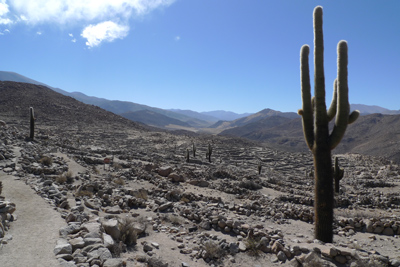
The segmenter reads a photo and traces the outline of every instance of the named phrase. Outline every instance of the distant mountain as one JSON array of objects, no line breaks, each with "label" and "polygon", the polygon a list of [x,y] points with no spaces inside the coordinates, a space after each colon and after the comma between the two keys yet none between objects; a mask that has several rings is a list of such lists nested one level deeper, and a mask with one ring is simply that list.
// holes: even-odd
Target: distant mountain
[{"label": "distant mountain", "polygon": [[400,110],[391,110],[377,106],[373,105],[372,106],[368,105],[358,104],[351,104],[351,110],[359,110],[362,116],[363,115],[372,114],[376,113],[385,114],[389,115],[400,114]]},{"label": "distant mountain", "polygon": [[255,122],[249,123],[242,126],[232,128],[222,131],[219,135],[233,136],[249,138],[250,139],[257,140],[258,138],[254,136],[253,137],[254,133],[258,133],[269,129],[276,126],[286,123],[292,119],[288,118],[287,118],[279,116],[271,116],[259,120]]},{"label": "distant mountain", "polygon": [[71,93],[58,88],[55,88],[13,72],[0,71],[0,81],[11,81],[35,84],[45,86],[61,94],[75,98],[75,99],[84,103],[94,105],[117,114],[132,112],[143,110],[149,110],[181,121],[186,122],[192,127],[198,128],[203,127],[209,126],[212,122],[205,121],[174,112],[135,103],[126,101],[112,100],[90,96],[84,94],[79,92],[73,92]]},{"label": "distant mountain", "polygon": [[0,81],[6,81],[19,82],[28,83],[45,86],[50,88],[51,87],[45,84],[34,80],[26,77],[17,73],[13,72],[5,71],[0,71]]},{"label": "distant mountain", "polygon": [[246,117],[240,118],[230,122],[224,122],[220,121],[209,127],[212,128],[216,128],[222,130],[223,130],[236,127],[240,127],[253,123],[257,122],[265,118],[277,116],[285,118],[294,119],[292,118],[297,118],[300,116],[296,114],[298,113],[290,112],[283,112],[277,111],[270,109],[265,109],[250,115]]},{"label": "distant mountain", "polygon": [[164,127],[170,125],[174,125],[188,127],[192,127],[189,124],[180,120],[169,117],[153,111],[149,110],[139,110],[141,111],[130,112],[119,114],[122,116],[130,120],[143,123],[147,125],[158,127]]},{"label": "distant mountain", "polygon": [[197,112],[190,110],[173,109],[169,109],[170,111],[188,116],[199,120],[206,121],[212,123],[218,121],[218,118],[217,118],[213,116],[207,115],[202,112],[202,113]]},{"label": "distant mountain", "polygon": [[215,118],[217,118],[217,120],[228,121],[232,121],[241,118],[246,117],[252,114],[253,113],[248,113],[238,114],[233,112],[221,110],[219,110],[215,111],[201,112],[202,114],[214,117]]}]

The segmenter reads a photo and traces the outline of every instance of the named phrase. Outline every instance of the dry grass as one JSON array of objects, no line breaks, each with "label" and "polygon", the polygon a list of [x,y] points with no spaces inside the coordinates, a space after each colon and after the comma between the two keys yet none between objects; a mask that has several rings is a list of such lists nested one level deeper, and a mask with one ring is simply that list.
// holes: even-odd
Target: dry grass
[{"label": "dry grass", "polygon": [[261,251],[259,248],[260,243],[260,239],[258,238],[252,237],[248,237],[245,241],[246,248],[249,255],[257,257],[260,256],[261,252]]},{"label": "dry grass", "polygon": [[73,172],[69,171],[67,172],[62,175],[57,176],[55,180],[57,183],[62,184],[66,183],[71,184],[73,183],[74,179],[72,175],[72,173]]},{"label": "dry grass", "polygon": [[124,217],[119,219],[119,224],[118,226],[121,233],[121,235],[120,240],[125,244],[128,246],[132,246],[136,245],[138,236],[137,232],[134,228],[134,224],[135,224],[134,218],[130,217]]},{"label": "dry grass", "polygon": [[43,157],[38,161],[42,164],[49,167],[50,166],[52,165],[53,161],[53,159],[51,157],[45,156]]},{"label": "dry grass", "polygon": [[75,197],[86,197],[84,196],[91,198],[93,197],[93,193],[89,191],[85,190],[81,190],[83,191],[78,191],[75,193]]},{"label": "dry grass", "polygon": [[134,191],[132,195],[137,198],[139,198],[147,201],[148,199],[148,195],[147,190],[143,189],[138,189],[140,190]]},{"label": "dry grass", "polygon": [[225,252],[219,245],[219,244],[210,240],[209,240],[204,243],[204,249],[206,252],[208,258],[214,259],[218,259],[222,258],[225,254]]},{"label": "dry grass", "polygon": [[120,177],[116,178],[112,181],[115,183],[115,184],[123,186],[124,184],[125,186],[125,181]]}]

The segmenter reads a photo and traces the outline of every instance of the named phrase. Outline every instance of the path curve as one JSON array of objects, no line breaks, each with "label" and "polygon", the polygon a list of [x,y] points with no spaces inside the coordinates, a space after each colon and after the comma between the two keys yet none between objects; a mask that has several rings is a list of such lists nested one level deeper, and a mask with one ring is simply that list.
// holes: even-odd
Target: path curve
[{"label": "path curve", "polygon": [[65,222],[57,211],[52,208],[45,200],[38,195],[27,185],[23,181],[17,180],[13,176],[7,175],[0,171],[0,179],[3,183],[3,191],[2,195],[8,200],[16,204],[16,211],[13,213],[17,215],[17,220],[11,223],[11,227],[7,234],[11,234],[13,238],[5,245],[0,250],[0,266],[5,267],[27,266],[36,267],[47,267],[61,266],[56,259],[53,252],[56,242],[59,237],[59,228],[66,226]]}]

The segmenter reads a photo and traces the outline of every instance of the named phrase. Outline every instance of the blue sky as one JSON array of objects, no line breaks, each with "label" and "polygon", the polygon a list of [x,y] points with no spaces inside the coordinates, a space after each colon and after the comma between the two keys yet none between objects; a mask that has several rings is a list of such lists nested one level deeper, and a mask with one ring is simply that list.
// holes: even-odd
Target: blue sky
[{"label": "blue sky", "polygon": [[300,47],[304,44],[313,45],[312,13],[315,6],[320,5],[324,8],[325,71],[327,103],[331,98],[333,81],[336,76],[336,45],[341,40],[347,40],[349,48],[349,103],[374,105],[400,110],[400,0],[373,1],[363,0],[312,1],[278,0],[274,1],[214,0],[0,0],[0,70],[15,72],[47,84],[70,92],[77,91],[93,96],[116,100],[124,100],[156,107],[187,109],[198,111],[227,110],[239,113],[254,112],[267,108],[283,111],[297,111],[301,106],[299,60]]}]

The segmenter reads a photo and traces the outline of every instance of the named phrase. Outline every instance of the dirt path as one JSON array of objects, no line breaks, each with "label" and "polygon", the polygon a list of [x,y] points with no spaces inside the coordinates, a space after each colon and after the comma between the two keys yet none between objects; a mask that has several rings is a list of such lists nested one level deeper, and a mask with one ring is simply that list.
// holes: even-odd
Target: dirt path
[{"label": "dirt path", "polygon": [[25,266],[40,267],[50,266],[48,267],[60,266],[54,255],[53,251],[58,238],[59,228],[65,226],[66,224],[58,212],[53,209],[44,199],[34,193],[32,189],[22,181],[14,180],[14,177],[7,175],[0,171],[0,179],[3,183],[3,195],[10,201],[16,204],[16,210],[17,220],[11,224],[11,228],[7,233],[12,235],[13,239],[8,242],[0,251],[0,266],[5,267]]}]

